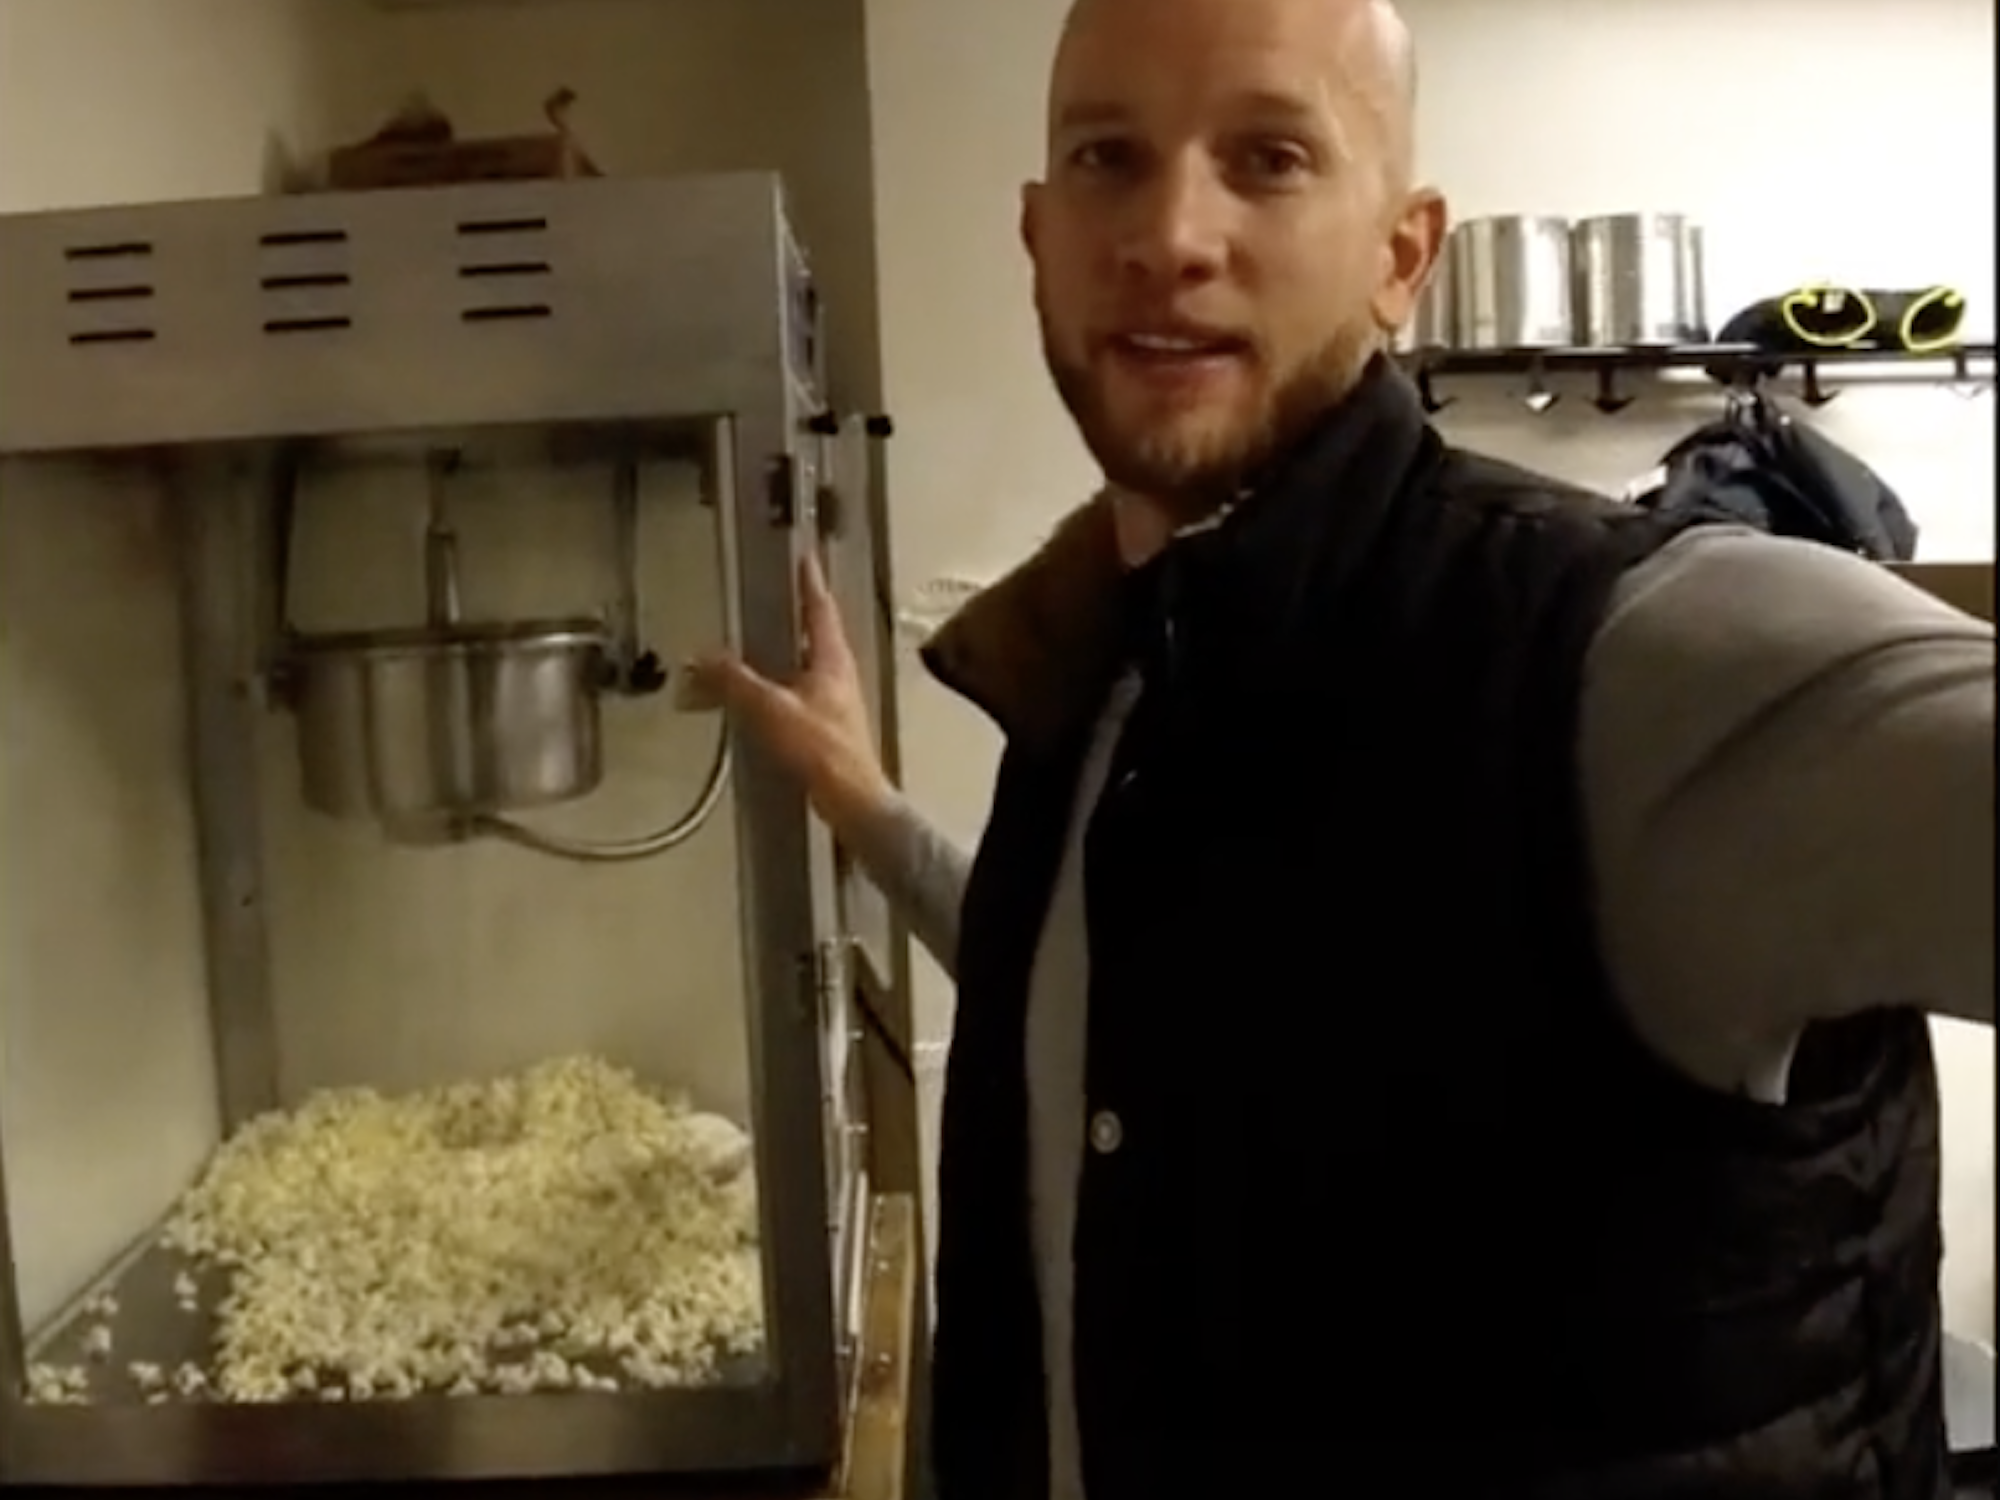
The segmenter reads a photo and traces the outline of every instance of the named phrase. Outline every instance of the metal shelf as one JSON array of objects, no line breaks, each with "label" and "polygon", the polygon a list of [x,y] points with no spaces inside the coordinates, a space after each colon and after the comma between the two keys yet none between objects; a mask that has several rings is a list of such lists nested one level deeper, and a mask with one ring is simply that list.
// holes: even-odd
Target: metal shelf
[{"label": "metal shelf", "polygon": [[1493,350],[1419,349],[1399,356],[1434,412],[1450,402],[1435,397],[1432,383],[1439,377],[1520,376],[1537,384],[1555,375],[1594,374],[1598,391],[1592,403],[1609,414],[1631,404],[1632,396],[1619,388],[1619,377],[1686,369],[1701,369],[1722,385],[1749,385],[1795,374],[1807,405],[1822,406],[1837,394],[1824,388],[1819,374],[1826,366],[1894,370],[1904,377],[1960,387],[1990,387],[1995,381],[1996,345],[1990,340],[1921,351],[1869,346],[1780,351],[1749,343],[1709,343],[1640,347],[1567,347]]}]

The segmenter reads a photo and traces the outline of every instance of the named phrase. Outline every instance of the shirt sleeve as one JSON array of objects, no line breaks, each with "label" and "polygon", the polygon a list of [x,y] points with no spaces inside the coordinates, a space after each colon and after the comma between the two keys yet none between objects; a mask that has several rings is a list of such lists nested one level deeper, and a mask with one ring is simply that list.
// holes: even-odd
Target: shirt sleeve
[{"label": "shirt sleeve", "polygon": [[1612,981],[1637,1031],[1664,1056],[1713,1086],[1767,1093],[1807,1023],[1894,1003],[1991,1024],[1994,1017],[1995,634],[1991,626],[1935,600],[1877,565],[1834,549],[1733,528],[1705,528],[1682,536],[1626,578],[1586,662],[1581,729],[1581,772],[1601,936]]},{"label": "shirt sleeve", "polygon": [[970,853],[957,845],[904,798],[896,796],[876,815],[848,833],[847,845],[853,856],[909,924],[911,934],[955,982],[961,908],[971,863]]}]

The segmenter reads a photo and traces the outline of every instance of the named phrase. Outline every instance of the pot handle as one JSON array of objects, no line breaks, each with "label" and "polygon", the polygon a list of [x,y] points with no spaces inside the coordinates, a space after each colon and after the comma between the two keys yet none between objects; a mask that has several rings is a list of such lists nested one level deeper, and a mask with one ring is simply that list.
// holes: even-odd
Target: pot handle
[{"label": "pot handle", "polygon": [[704,826],[720,802],[728,784],[732,757],[730,735],[726,725],[718,732],[716,748],[702,787],[689,809],[670,825],[649,834],[625,840],[582,841],[539,831],[510,819],[496,816],[481,816],[470,820],[470,832],[494,837],[543,854],[582,863],[621,863],[641,860],[671,850],[688,841]]}]

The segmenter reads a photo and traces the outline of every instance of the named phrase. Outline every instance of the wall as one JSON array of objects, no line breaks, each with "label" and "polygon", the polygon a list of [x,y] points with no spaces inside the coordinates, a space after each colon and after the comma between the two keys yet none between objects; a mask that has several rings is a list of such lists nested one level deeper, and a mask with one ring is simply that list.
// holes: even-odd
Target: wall
[{"label": "wall", "polygon": [[[38,1321],[161,1212],[214,1141],[213,1083],[194,892],[192,830],[183,787],[173,572],[150,494],[88,475],[0,467],[0,807],[11,873],[0,909],[0,1114],[13,1246],[26,1318]],[[0,212],[258,192],[283,164],[285,144],[317,134],[319,97],[310,61],[317,31],[306,6],[277,0],[0,0]]]},{"label": "wall", "polygon": [[[581,96],[573,121],[602,167],[617,175],[774,166],[785,172],[826,293],[835,399],[872,408],[877,388],[866,98],[859,0],[591,0],[398,12],[331,0],[0,0],[0,210],[252,192],[263,186],[271,131],[312,150],[367,135],[420,87],[469,135],[539,130],[543,97],[562,84]],[[4,810],[11,848],[53,850],[34,886],[9,897],[0,996],[7,1163],[25,1309],[32,1324],[155,1218],[213,1141],[214,1119],[182,757],[170,564],[148,501],[89,477],[15,467],[0,498],[0,686],[9,709]],[[418,1084],[510,1067],[556,1051],[587,1047],[687,1086],[713,1107],[748,1113],[731,808],[681,851],[642,865],[580,870],[501,847],[439,852],[388,849],[366,831],[312,818],[298,803],[290,722],[273,716],[264,758],[275,998],[287,1092],[330,1083]],[[452,487],[471,615],[593,611],[608,590],[608,474],[473,470]],[[415,621],[422,484],[413,466],[370,465],[312,476],[302,497],[293,581],[295,622],[308,629]],[[607,709],[609,784],[596,797],[538,820],[573,835],[624,836],[665,823],[691,800],[712,744],[714,719],[675,719],[656,701]],[[717,635],[711,514],[696,506],[688,473],[654,473],[642,495],[643,595],[651,639],[670,659]]]},{"label": "wall", "polygon": [[[1570,214],[1679,207],[1711,222],[1711,298],[1721,311],[1821,274],[1893,283],[1954,281],[1969,293],[1979,331],[1993,330],[1993,9],[1981,0],[1758,0],[1607,0],[1584,7],[1548,0],[1404,0],[1422,54],[1422,163],[1462,216],[1527,209]],[[902,433],[890,456],[898,575],[908,585],[953,572],[988,574],[1025,550],[1094,479],[1041,368],[1016,228],[1016,185],[1038,168],[1045,73],[1061,0],[994,6],[971,0],[872,0],[869,13],[885,389]],[[1820,418],[1899,488],[1923,525],[1927,560],[1993,557],[1994,404],[1937,390],[1872,389],[1847,393]],[[1656,397],[1612,420],[1573,400],[1531,420],[1504,386],[1462,393],[1443,424],[1455,438],[1587,483],[1620,484],[1650,467],[1672,439],[1715,408],[1713,400]],[[1947,1118],[1947,1300],[1952,1324],[1990,1338],[1993,1326],[1993,1051],[1990,1031],[1940,1025]],[[912,670],[904,685],[905,767],[913,794],[968,840],[982,825],[996,746],[984,723]],[[933,1065],[949,1022],[950,986],[926,968],[920,1008]],[[945,120],[979,121],[976,129],[942,129]]]}]

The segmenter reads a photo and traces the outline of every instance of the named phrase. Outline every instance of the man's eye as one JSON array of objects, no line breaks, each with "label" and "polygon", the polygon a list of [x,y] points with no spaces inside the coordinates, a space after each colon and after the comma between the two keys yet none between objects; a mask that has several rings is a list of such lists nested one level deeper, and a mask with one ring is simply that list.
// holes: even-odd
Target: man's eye
[{"label": "man's eye", "polygon": [[1071,157],[1073,165],[1087,172],[1098,173],[1122,173],[1130,171],[1136,161],[1136,153],[1130,142],[1115,140],[1101,140],[1086,143],[1076,148]]},{"label": "man's eye", "polygon": [[1246,147],[1238,154],[1239,170],[1254,180],[1273,183],[1280,183],[1304,174],[1311,165],[1305,153],[1295,146],[1279,143],[1258,143]]}]

